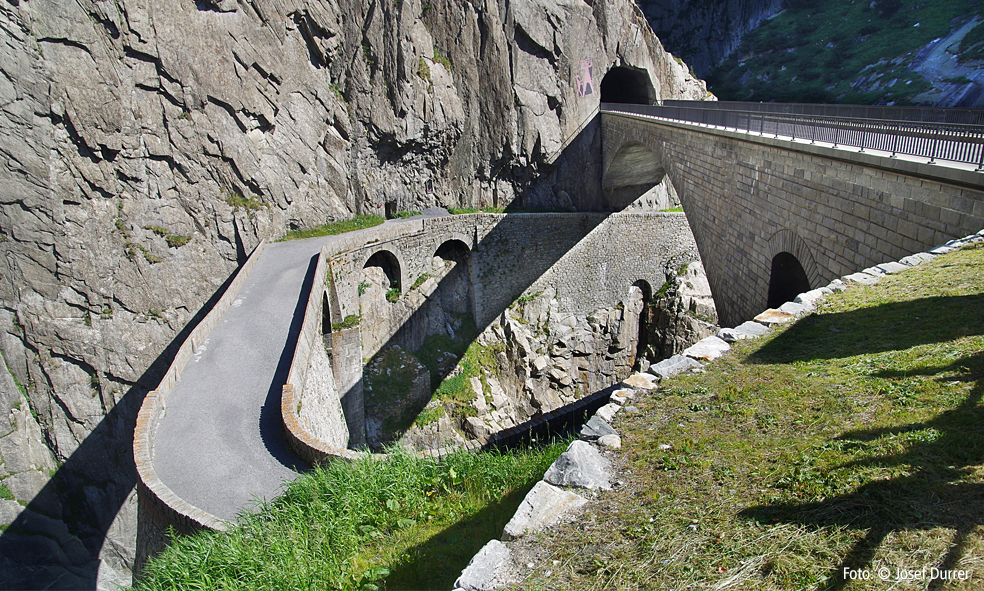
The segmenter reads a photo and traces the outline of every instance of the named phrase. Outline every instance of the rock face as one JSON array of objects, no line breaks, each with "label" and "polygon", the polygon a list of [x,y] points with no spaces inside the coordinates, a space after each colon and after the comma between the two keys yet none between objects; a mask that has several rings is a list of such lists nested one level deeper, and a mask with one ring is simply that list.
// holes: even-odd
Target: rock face
[{"label": "rock face", "polygon": [[704,269],[700,261],[694,261],[675,269],[666,269],[667,281],[658,293],[654,295],[654,305],[646,312],[651,315],[644,325],[648,328],[645,338],[646,357],[652,360],[666,359],[681,352],[704,337],[716,335],[718,317]]},{"label": "rock face", "polygon": [[737,49],[744,34],[779,12],[783,5],[782,0],[728,0],[724,2],[708,2],[700,0],[676,0],[670,3],[657,0],[640,0],[639,4],[660,40],[667,49],[687,62],[698,77],[703,77],[715,66]]},{"label": "rock face", "polygon": [[[527,0],[509,3],[404,0],[400,2],[269,0],[180,2],[31,0],[0,5],[0,150],[4,157],[0,203],[0,347],[11,373],[27,390],[4,388],[4,407],[17,431],[2,450],[8,466],[30,447],[35,469],[0,477],[33,510],[63,521],[90,554],[89,570],[79,570],[82,557],[56,542],[51,560],[3,552],[10,573],[20,563],[36,585],[45,586],[42,564],[67,564],[91,586],[97,558],[102,583],[125,582],[134,544],[134,471],[130,452],[134,417],[144,394],[155,386],[189,324],[258,241],[356,214],[439,205],[584,206],[595,198],[580,192],[598,131],[586,123],[600,100],[600,80],[612,66],[648,72],[652,98],[703,98],[707,90],[663,50],[629,1],[597,3]],[[572,76],[591,59],[594,91],[581,97]],[[18,537],[8,531],[0,539],[16,550]]]}]

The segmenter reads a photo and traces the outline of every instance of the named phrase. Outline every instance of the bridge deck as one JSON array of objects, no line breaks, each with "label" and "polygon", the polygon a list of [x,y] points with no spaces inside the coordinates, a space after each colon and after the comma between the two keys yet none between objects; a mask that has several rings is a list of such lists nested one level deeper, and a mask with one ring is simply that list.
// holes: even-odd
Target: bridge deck
[{"label": "bridge deck", "polygon": [[[899,153],[893,154],[888,151],[869,147],[864,149],[854,146],[788,135],[781,133],[761,133],[736,127],[699,123],[673,118],[620,110],[616,106],[600,109],[600,113],[703,130],[744,137],[751,140],[766,140],[771,143],[776,142],[789,142],[788,147],[808,152],[824,150],[843,154],[844,159],[855,161],[859,156],[869,160],[869,164],[875,164],[879,159],[882,166],[892,162],[890,167],[918,176],[953,182],[969,186],[979,187],[984,186],[984,177],[977,164],[958,161]],[[831,156],[829,152],[823,155]]]},{"label": "bridge deck", "polygon": [[[324,244],[340,237],[333,236],[266,245],[238,296],[211,333],[200,353],[192,357],[168,398],[166,412],[157,429],[154,450],[154,468],[162,482],[185,501],[223,520],[233,520],[238,513],[249,510],[253,500],[269,500],[278,495],[286,483],[308,467],[291,452],[284,438],[280,407],[282,385],[286,382],[313,277],[314,266]],[[445,209],[433,208],[424,212],[425,218],[449,215]],[[408,220],[388,220],[386,224],[398,224]]]}]

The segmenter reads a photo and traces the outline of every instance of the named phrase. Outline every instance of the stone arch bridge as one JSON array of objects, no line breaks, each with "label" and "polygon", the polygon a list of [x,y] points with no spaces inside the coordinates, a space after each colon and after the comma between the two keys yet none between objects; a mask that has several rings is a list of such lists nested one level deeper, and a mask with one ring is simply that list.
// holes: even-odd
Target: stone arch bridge
[{"label": "stone arch bridge", "polygon": [[[618,210],[667,176],[679,196],[698,245],[723,325],[734,325],[783,300],[775,294],[797,293],[824,285],[832,279],[975,232],[984,227],[984,174],[969,165],[912,157],[894,157],[887,152],[867,151],[824,143],[765,135],[650,116],[659,109],[602,103],[600,118],[602,185],[608,208]],[[794,283],[784,291],[782,282]]]}]

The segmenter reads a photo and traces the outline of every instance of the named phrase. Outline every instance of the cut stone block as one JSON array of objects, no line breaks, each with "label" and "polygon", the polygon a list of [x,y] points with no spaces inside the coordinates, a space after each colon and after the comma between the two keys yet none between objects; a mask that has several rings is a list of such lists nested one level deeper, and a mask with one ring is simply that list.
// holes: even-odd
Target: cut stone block
[{"label": "cut stone block", "polygon": [[560,521],[564,517],[584,505],[588,501],[577,494],[557,488],[541,480],[534,487],[527,495],[512,518],[506,525],[503,532],[503,538],[507,540],[518,538],[528,532],[535,532]]},{"label": "cut stone block", "polygon": [[614,403],[609,403],[597,410],[595,414],[610,424],[615,416],[621,408],[621,405]]},{"label": "cut stone block", "polygon": [[590,441],[596,440],[603,436],[618,433],[606,422],[595,414],[585,423],[580,432],[580,438]]},{"label": "cut stone block", "polygon": [[841,292],[846,290],[846,286],[842,280],[838,279],[834,279],[829,283],[827,287],[834,292]]},{"label": "cut stone block", "polygon": [[716,359],[725,353],[730,350],[730,345],[723,340],[715,336],[708,336],[683,351],[683,355],[695,359],[709,361]]},{"label": "cut stone block", "polygon": [[654,375],[643,373],[636,373],[622,381],[623,384],[637,389],[651,390],[657,387],[658,380]]},{"label": "cut stone block", "polygon": [[885,274],[892,274],[900,272],[907,269],[908,266],[898,262],[889,262],[878,265],[877,268],[881,269]]},{"label": "cut stone block", "polygon": [[900,263],[910,266],[915,266],[925,262],[932,261],[936,256],[928,253],[917,253],[900,259]]},{"label": "cut stone block", "polygon": [[651,374],[663,378],[675,375],[685,371],[698,368],[703,369],[703,366],[698,362],[690,358],[683,355],[675,355],[651,366],[647,371]]},{"label": "cut stone block", "polygon": [[619,435],[606,435],[601,437],[597,441],[598,445],[605,448],[610,449],[620,449],[621,445],[621,439]]},{"label": "cut stone block", "polygon": [[879,282],[880,278],[861,272],[855,273],[842,277],[844,281],[866,285],[873,285]]},{"label": "cut stone block", "polygon": [[454,584],[454,590],[471,591],[490,591],[513,581],[508,580],[503,572],[510,562],[510,552],[507,546],[498,540],[491,540],[473,557]]},{"label": "cut stone block", "polygon": [[544,481],[558,486],[575,487],[593,489],[610,490],[610,461],[603,456],[593,445],[581,440],[574,440],[566,451],[560,455],[548,469],[544,476]]},{"label": "cut stone block", "polygon": [[794,302],[784,302],[779,308],[779,310],[796,316],[800,316],[812,312],[813,306]]},{"label": "cut stone block", "polygon": [[795,315],[775,309],[769,309],[756,316],[753,320],[758,323],[762,324],[769,327],[789,322],[795,319]]}]

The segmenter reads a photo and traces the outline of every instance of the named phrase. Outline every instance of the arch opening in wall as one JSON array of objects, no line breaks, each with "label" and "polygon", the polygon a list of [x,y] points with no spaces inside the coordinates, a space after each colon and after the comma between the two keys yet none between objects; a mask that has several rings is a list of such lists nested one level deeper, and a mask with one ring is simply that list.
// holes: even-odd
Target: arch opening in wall
[{"label": "arch opening in wall", "polygon": [[798,295],[811,289],[810,282],[806,272],[800,262],[793,254],[783,251],[775,255],[772,261],[767,304],[769,308],[777,308],[786,302],[791,301]]},{"label": "arch opening in wall", "polygon": [[666,171],[659,158],[648,146],[639,142],[628,142],[618,150],[605,172],[602,188],[606,208],[610,211],[619,211],[627,207],[662,183],[666,177]]},{"label": "arch opening in wall", "polygon": [[601,82],[601,103],[615,103],[648,105],[655,104],[656,93],[648,74],[645,70],[620,66],[611,68]]},{"label": "arch opening in wall", "polygon": [[471,251],[463,241],[456,239],[451,239],[443,242],[435,252],[433,262],[433,274],[440,280],[439,299],[443,308],[447,312],[473,315],[473,293],[471,277]]},{"label": "arch opening in wall", "polygon": [[391,301],[395,301],[402,292],[400,262],[392,252],[382,250],[373,254],[366,262],[363,267],[363,280],[359,286],[360,297],[373,283],[381,284],[386,290],[386,298]]},{"label": "arch opening in wall", "polygon": [[323,293],[322,302],[322,335],[329,335],[332,331],[332,322],[330,308],[330,304],[327,293]]},{"label": "arch opening in wall", "polygon": [[636,352],[634,365],[638,367],[642,360],[651,358],[654,352],[652,335],[652,323],[654,319],[652,304],[653,291],[649,282],[645,280],[637,280],[630,288],[630,300],[634,298],[641,298],[641,310],[639,314]]}]

